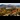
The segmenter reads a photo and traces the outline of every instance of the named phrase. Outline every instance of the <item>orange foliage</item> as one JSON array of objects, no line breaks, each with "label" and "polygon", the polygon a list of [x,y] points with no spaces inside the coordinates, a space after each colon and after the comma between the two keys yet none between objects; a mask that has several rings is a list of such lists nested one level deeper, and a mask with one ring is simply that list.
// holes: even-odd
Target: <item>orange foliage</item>
[{"label": "orange foliage", "polygon": [[6,10],[3,11],[6,12]]},{"label": "orange foliage", "polygon": [[12,10],[12,13],[16,12],[16,10]]}]

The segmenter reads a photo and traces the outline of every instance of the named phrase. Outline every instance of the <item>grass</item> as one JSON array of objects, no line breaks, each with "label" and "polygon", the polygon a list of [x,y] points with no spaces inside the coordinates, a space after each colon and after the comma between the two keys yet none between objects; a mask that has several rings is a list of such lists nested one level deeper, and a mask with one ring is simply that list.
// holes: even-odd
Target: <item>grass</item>
[{"label": "grass", "polygon": [[[1,8],[2,12],[0,12],[0,15],[4,15],[9,13],[6,11],[8,11],[12,12],[10,11],[15,9],[7,9]],[[20,10],[20,9],[19,8],[19,10]],[[18,12],[19,12],[19,11],[18,10]],[[2,13],[3,12],[5,13]]]}]

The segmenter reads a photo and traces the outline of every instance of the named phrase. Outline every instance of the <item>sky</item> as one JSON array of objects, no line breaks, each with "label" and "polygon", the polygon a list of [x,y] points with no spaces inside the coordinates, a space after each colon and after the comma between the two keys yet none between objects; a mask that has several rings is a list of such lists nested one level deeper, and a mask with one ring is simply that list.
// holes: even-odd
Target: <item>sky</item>
[{"label": "sky", "polygon": [[1,4],[8,5],[10,4],[11,5],[20,5],[20,3],[0,3],[1,6]]}]

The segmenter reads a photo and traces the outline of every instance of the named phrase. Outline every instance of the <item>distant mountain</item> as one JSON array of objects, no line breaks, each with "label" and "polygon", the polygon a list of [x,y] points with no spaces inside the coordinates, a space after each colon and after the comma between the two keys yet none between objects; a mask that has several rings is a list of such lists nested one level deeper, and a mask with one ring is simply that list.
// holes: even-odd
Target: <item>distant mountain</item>
[{"label": "distant mountain", "polygon": [[7,6],[3,4],[2,4],[1,3],[0,8],[3,8]]},{"label": "distant mountain", "polygon": [[1,4],[0,7],[4,7],[3,6],[5,7],[5,5],[3,4]]},{"label": "distant mountain", "polygon": [[0,6],[1,7],[4,5],[2,4]]},{"label": "distant mountain", "polygon": [[20,7],[20,5],[15,5],[18,7]]},{"label": "distant mountain", "polygon": [[8,5],[8,7],[11,7],[11,5]]}]

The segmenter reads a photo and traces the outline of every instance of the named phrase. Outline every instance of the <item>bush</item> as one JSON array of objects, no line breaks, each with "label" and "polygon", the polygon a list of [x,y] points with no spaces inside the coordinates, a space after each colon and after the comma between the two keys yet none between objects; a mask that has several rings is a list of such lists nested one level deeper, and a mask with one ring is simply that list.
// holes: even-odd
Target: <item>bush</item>
[{"label": "bush", "polygon": [[20,15],[20,12],[17,13]]}]

